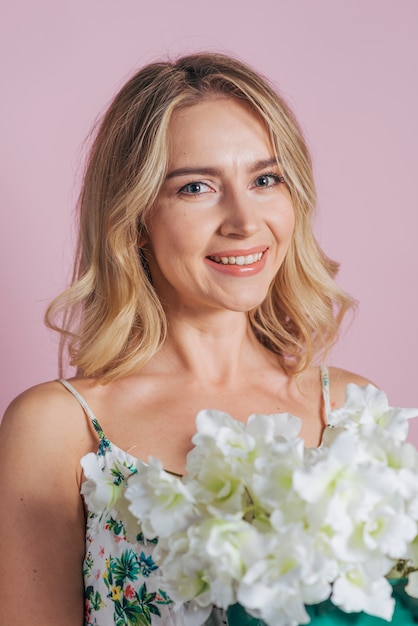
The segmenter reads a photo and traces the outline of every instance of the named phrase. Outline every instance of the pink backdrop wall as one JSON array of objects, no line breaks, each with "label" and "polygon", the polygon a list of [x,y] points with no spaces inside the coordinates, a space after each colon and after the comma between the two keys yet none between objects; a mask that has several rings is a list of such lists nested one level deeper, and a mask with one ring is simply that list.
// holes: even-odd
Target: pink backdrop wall
[{"label": "pink backdrop wall", "polygon": [[[418,406],[416,359],[418,348],[417,318],[418,134],[418,0],[265,0],[261,3],[232,0],[153,0],[73,0],[69,2],[18,0],[3,5],[0,23],[1,103],[1,203],[0,256],[1,305],[0,309],[1,371],[0,414],[15,394],[33,384],[56,376],[56,339],[43,327],[42,318],[47,301],[67,283],[73,240],[72,215],[83,142],[96,115],[135,68],[158,57],[207,49],[234,53],[272,78],[292,105],[305,130],[313,154],[319,194],[318,235],[326,251],[342,263],[340,283],[361,302],[357,317],[332,357],[333,363],[366,375],[387,391],[392,405]],[[418,420],[412,427],[414,440],[418,441]]]}]

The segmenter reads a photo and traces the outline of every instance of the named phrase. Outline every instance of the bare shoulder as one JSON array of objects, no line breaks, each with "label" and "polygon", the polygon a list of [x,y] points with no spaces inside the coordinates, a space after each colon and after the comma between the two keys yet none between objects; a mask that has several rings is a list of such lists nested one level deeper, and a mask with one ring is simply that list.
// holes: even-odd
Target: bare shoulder
[{"label": "bare shoulder", "polygon": [[25,626],[29,614],[32,626],[48,626],[56,623],[56,615],[60,615],[60,625],[67,626],[82,623],[83,607],[82,564],[85,537],[84,513],[80,492],[81,473],[80,458],[89,449],[91,436],[87,422],[77,401],[57,382],[49,382],[29,389],[12,402],[6,412],[0,428],[0,473],[5,479],[0,482],[0,500],[3,506],[0,521],[0,585],[3,591],[2,614],[5,623]]},{"label": "bare shoulder", "polygon": [[27,426],[32,425],[40,425],[44,422],[52,419],[56,420],[60,416],[66,414],[74,414],[78,408],[72,397],[59,381],[49,381],[30,388],[23,392],[14,399],[6,410],[2,424],[8,424],[13,423]]},{"label": "bare shoulder", "polygon": [[32,387],[23,392],[12,401],[5,413],[5,418],[10,419],[10,416],[20,415],[24,416],[28,411],[35,412],[40,415],[65,407],[70,406],[68,402],[68,393],[59,381],[49,381]]},{"label": "bare shoulder", "polygon": [[38,459],[43,455],[43,465],[46,469],[50,460],[53,464],[57,458],[63,459],[67,455],[75,454],[91,445],[89,441],[91,436],[89,427],[78,403],[58,381],[52,381],[38,385],[27,390],[14,399],[6,411],[0,426],[0,458],[4,459],[11,454],[24,465],[33,462],[35,455]]},{"label": "bare shoulder", "polygon": [[341,368],[333,367],[329,367],[330,390],[331,402],[331,407],[332,409],[340,407],[344,404],[347,385],[351,383],[361,386],[365,386],[368,384],[374,384],[372,381],[362,376]]}]

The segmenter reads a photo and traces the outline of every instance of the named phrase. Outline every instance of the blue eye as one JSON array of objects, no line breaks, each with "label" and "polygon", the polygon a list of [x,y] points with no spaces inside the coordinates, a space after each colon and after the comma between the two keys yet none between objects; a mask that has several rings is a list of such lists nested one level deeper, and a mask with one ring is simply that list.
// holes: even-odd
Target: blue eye
[{"label": "blue eye", "polygon": [[205,183],[199,182],[191,182],[193,183],[189,183],[181,188],[178,193],[181,193],[191,195],[198,195],[202,193],[206,192],[210,189],[209,188]]},{"label": "blue eye", "polygon": [[284,178],[276,174],[264,174],[257,177],[254,183],[256,187],[268,187],[284,182]]}]

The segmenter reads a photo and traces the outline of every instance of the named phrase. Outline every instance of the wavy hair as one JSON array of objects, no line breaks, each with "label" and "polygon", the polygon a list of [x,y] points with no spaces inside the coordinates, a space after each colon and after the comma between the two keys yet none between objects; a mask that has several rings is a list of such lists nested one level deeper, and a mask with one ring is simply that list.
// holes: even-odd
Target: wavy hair
[{"label": "wavy hair", "polygon": [[354,303],[333,281],[339,266],[324,255],[314,237],[311,226],[311,216],[316,200],[310,155],[298,124],[288,106],[266,79],[238,60],[221,54],[201,53],[180,58],[176,61],[151,63],[139,71],[122,87],[100,122],[87,162],[78,205],[78,242],[71,286],[52,302],[46,312],[46,324],[61,334],[60,363],[67,348],[71,364],[84,376],[99,378],[104,382],[127,375],[147,363],[163,344],[167,331],[166,316],[138,251],[138,243],[147,230],[147,218],[155,203],[166,175],[168,158],[167,131],[173,111],[188,106],[215,95],[234,97],[246,102],[265,124],[291,196],[295,212],[295,228],[290,247],[263,303],[248,314],[258,340],[277,354],[282,365],[288,373],[302,372],[317,357],[326,353],[335,341],[343,316]]}]

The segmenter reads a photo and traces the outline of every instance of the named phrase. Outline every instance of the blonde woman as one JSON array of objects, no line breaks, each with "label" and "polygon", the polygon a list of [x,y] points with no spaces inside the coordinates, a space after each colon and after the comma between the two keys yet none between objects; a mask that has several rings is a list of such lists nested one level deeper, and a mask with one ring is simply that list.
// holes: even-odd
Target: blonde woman
[{"label": "blonde woman", "polygon": [[[174,613],[153,559],[153,543],[128,542],[116,510],[101,516],[88,514],[81,494],[83,475],[80,459],[89,452],[97,454],[104,472],[111,473],[115,459],[125,465],[127,477],[135,459],[159,458],[170,473],[183,474],[198,411],[206,407],[226,411],[242,422],[253,412],[272,414],[287,411],[302,418],[302,436],[309,447],[319,445],[330,407],[342,405],[347,383],[367,384],[363,378],[344,371],[320,367],[336,337],[342,318],[353,302],[334,283],[337,265],[325,256],[313,237],[310,220],[316,199],[307,145],[290,110],[265,79],[237,60],[218,54],[199,54],[142,68],[118,93],[99,126],[87,165],[79,205],[79,238],[73,283],[49,306],[47,324],[61,333],[62,347],[79,373],[74,379],[48,382],[26,391],[10,405],[1,427],[0,450],[2,513],[0,517],[1,624],[48,626],[147,624],[168,626],[183,623],[183,615]],[[215,608],[207,624],[227,623],[223,612]]]}]

